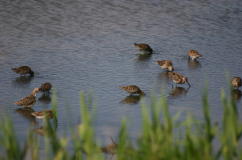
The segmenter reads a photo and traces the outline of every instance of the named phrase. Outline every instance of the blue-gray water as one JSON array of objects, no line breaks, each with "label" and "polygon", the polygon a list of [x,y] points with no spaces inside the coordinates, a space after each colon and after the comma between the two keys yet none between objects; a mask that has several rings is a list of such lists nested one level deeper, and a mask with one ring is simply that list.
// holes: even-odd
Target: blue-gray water
[{"label": "blue-gray water", "polygon": [[[105,139],[102,141],[109,141],[110,136],[116,137],[120,126],[120,122],[123,117],[128,117],[131,136],[136,137],[140,123],[140,104],[125,104],[121,102],[128,94],[120,90],[117,86],[136,84],[147,93],[146,99],[148,102],[151,92],[159,95],[163,92],[168,98],[169,107],[172,114],[179,112],[190,112],[198,118],[202,118],[201,97],[206,79],[209,85],[209,99],[214,120],[219,120],[222,116],[222,107],[220,103],[220,94],[221,88],[227,88],[227,83],[225,74],[229,72],[231,76],[242,76],[241,68],[242,52],[242,0],[221,0],[217,1],[211,0],[127,0],[71,0],[67,2],[63,0],[0,0],[0,7],[0,96],[0,115],[7,114],[13,117],[16,132],[19,137],[25,136],[26,132],[30,125],[30,121],[22,115],[16,112],[19,107],[12,103],[16,101],[30,93],[32,89],[44,82],[51,82],[57,91],[58,101],[58,132],[65,133],[68,128],[78,125],[80,116],[79,111],[80,91],[91,92],[97,105],[95,124],[97,136]],[[163,72],[154,61],[163,59],[172,60],[176,71],[186,75],[189,79],[192,86],[188,91],[182,90],[182,95],[176,97],[168,94],[172,92],[171,85],[166,83]],[[19,79],[17,75],[10,70],[15,67],[28,64],[37,73],[33,79]],[[132,45],[136,42],[147,43],[154,49],[155,53],[149,58],[145,59],[139,58],[137,49]],[[188,63],[186,55],[189,49],[197,49],[204,57],[199,60],[200,64]],[[39,102],[32,108],[37,111],[50,108],[50,104]],[[238,107],[241,108],[241,102],[238,100]]]}]

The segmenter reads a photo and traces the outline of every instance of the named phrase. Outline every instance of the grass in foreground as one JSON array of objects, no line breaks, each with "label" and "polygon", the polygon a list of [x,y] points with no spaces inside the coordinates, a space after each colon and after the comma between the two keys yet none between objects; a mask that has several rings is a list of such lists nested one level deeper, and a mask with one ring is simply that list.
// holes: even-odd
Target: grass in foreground
[{"label": "grass in foreground", "polygon": [[[211,160],[222,159],[227,160],[238,159],[242,159],[242,148],[240,144],[240,140],[242,135],[242,125],[237,111],[236,104],[232,99],[228,98],[222,92],[221,96],[224,113],[223,118],[219,124],[212,124],[208,101],[207,94],[204,94],[202,99],[203,105],[203,120],[197,120],[188,115],[182,123],[176,116],[170,115],[166,99],[153,99],[151,105],[141,105],[142,119],[142,127],[140,135],[137,139],[136,144],[132,144],[127,133],[126,125],[126,121],[123,121],[119,133],[117,142],[106,147],[99,147],[95,138],[95,132],[92,126],[92,117],[88,110],[88,104],[92,104],[86,102],[83,93],[81,96],[81,124],[78,125],[72,137],[59,137],[56,132],[56,127],[57,119],[50,121],[46,119],[43,128],[45,132],[45,147],[46,149],[44,159],[57,160],[80,160],[84,159],[91,160],[100,160],[105,159],[105,155],[102,151],[114,154],[114,159],[127,160],[155,160],[159,159],[170,160]],[[11,120],[5,118],[0,123],[0,159],[15,160],[21,160],[25,158],[28,153],[33,160],[37,160],[43,157],[39,152],[39,140],[35,133],[30,131],[27,139],[23,146],[19,146],[19,141],[16,137]],[[57,116],[56,107],[56,100],[54,97],[53,109]],[[213,147],[215,142],[217,147]],[[71,152],[68,148],[72,148]]]}]

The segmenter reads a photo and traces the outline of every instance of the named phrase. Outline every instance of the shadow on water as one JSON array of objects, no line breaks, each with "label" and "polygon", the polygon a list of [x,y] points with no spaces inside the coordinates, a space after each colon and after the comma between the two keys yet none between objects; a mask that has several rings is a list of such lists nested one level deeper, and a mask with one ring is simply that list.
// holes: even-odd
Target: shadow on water
[{"label": "shadow on water", "polygon": [[13,84],[19,87],[25,87],[25,86],[30,84],[30,83],[33,79],[35,77],[29,76],[19,76],[21,77],[17,77],[13,82]]},{"label": "shadow on water", "polygon": [[15,111],[24,117],[32,123],[35,124],[37,124],[37,122],[35,118],[32,114],[34,112],[35,112],[32,108],[28,108],[27,107],[23,108],[15,109],[17,110]]},{"label": "shadow on water", "polygon": [[140,95],[130,95],[126,97],[119,103],[128,104],[137,104],[140,100],[142,96]]},{"label": "shadow on water", "polygon": [[236,101],[239,101],[241,98],[242,94],[241,90],[237,89],[233,89],[231,93],[232,98]]},{"label": "shadow on water", "polygon": [[42,103],[47,104],[49,104],[51,102],[51,98],[49,94],[42,93],[44,94],[40,95],[42,96],[37,99]]},{"label": "shadow on water", "polygon": [[186,95],[188,93],[189,89],[190,88],[176,87],[174,88],[173,88],[169,94],[169,96],[175,98],[179,97],[183,95]]},{"label": "shadow on water", "polygon": [[202,67],[199,61],[195,60],[191,60],[189,57],[187,61],[188,67],[189,69],[194,70]]}]

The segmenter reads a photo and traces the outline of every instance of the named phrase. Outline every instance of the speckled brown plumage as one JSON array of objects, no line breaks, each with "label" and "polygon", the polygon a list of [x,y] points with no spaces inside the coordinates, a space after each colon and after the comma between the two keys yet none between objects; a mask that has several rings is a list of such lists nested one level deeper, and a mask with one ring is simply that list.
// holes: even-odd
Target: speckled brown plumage
[{"label": "speckled brown plumage", "polygon": [[39,88],[40,91],[43,92],[49,92],[50,91],[52,87],[51,83],[47,82],[42,84],[41,85]]},{"label": "speckled brown plumage", "polygon": [[191,86],[189,82],[188,83],[188,78],[178,73],[174,72],[169,72],[168,75],[169,79],[171,79],[174,83],[178,84],[182,84],[186,83],[190,86],[189,87]]},{"label": "speckled brown plumage", "polygon": [[112,140],[112,143],[108,145],[101,147],[101,151],[107,154],[115,154],[118,146],[113,140],[114,139],[110,139]]},{"label": "speckled brown plumage", "polygon": [[195,60],[203,56],[196,50],[189,50],[188,52],[188,56],[193,60]]},{"label": "speckled brown plumage", "polygon": [[145,52],[152,54],[153,53],[153,49],[147,44],[143,43],[139,43],[138,45],[138,43],[134,43],[134,46],[138,48],[140,51]]},{"label": "speckled brown plumage", "polygon": [[121,86],[120,89],[122,89],[127,92],[131,94],[135,94],[146,95],[144,93],[138,86],[134,85],[130,85],[128,86]]},{"label": "speckled brown plumage", "polygon": [[157,64],[163,69],[165,69],[169,71],[173,71],[174,69],[172,62],[173,61],[167,60],[160,60],[156,62],[158,63]]},{"label": "speckled brown plumage", "polygon": [[32,115],[39,119],[44,119],[45,117],[48,118],[53,118],[54,116],[54,114],[52,110],[42,110],[44,111],[34,112],[33,111]]},{"label": "speckled brown plumage", "polygon": [[241,86],[242,82],[241,78],[239,77],[233,77],[231,81],[232,87],[237,88],[239,88]]},{"label": "speckled brown plumage", "polygon": [[29,66],[20,66],[22,67],[12,68],[12,70],[18,74],[24,75],[28,74],[32,76],[34,76],[34,72],[32,70]]},{"label": "speckled brown plumage", "polygon": [[16,102],[14,103],[17,105],[27,107],[32,107],[36,102],[36,93],[39,92],[39,88],[35,88],[29,96],[27,96]]}]

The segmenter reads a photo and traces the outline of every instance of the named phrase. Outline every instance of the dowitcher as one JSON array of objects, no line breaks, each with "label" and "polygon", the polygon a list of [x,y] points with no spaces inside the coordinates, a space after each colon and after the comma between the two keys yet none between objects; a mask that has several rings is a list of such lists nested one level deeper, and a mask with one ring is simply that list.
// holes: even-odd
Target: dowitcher
[{"label": "dowitcher", "polygon": [[231,81],[232,87],[237,88],[239,88],[241,86],[242,82],[241,78],[239,77],[233,77]]},{"label": "dowitcher", "polygon": [[134,94],[145,95],[145,94],[138,86],[134,85],[131,85],[127,86],[122,86],[118,88],[122,89],[131,94]]},{"label": "dowitcher", "polygon": [[51,83],[47,82],[42,84],[41,85],[39,88],[40,91],[43,92],[49,92],[50,91],[52,87]]},{"label": "dowitcher", "polygon": [[23,75],[29,74],[30,76],[34,76],[34,72],[32,70],[29,66],[20,66],[22,67],[12,68],[12,70],[18,74]]},{"label": "dowitcher", "polygon": [[134,43],[134,46],[140,50],[142,52],[152,54],[153,53],[153,49],[147,44],[143,43]]},{"label": "dowitcher", "polygon": [[188,56],[193,60],[195,60],[203,56],[196,50],[189,50],[188,52]]},{"label": "dowitcher", "polygon": [[178,73],[174,72],[168,72],[168,76],[174,83],[178,84],[182,84],[187,83],[189,87],[191,86],[188,80],[188,78]]},{"label": "dowitcher", "polygon": [[173,71],[174,69],[172,62],[173,61],[167,60],[160,60],[156,62],[158,63],[156,64],[161,65],[159,66],[163,69],[165,69],[169,71]]},{"label": "dowitcher", "polygon": [[45,117],[48,118],[53,118],[54,116],[54,114],[52,110],[42,110],[44,111],[34,112],[32,114],[33,116],[39,119],[44,119]]},{"label": "dowitcher", "polygon": [[34,88],[32,92],[29,96],[25,97],[20,100],[14,103],[17,105],[27,107],[32,107],[36,102],[36,93],[39,92],[39,88]]},{"label": "dowitcher", "polygon": [[111,144],[101,147],[101,151],[108,154],[115,154],[118,146],[111,137],[112,143]]}]

